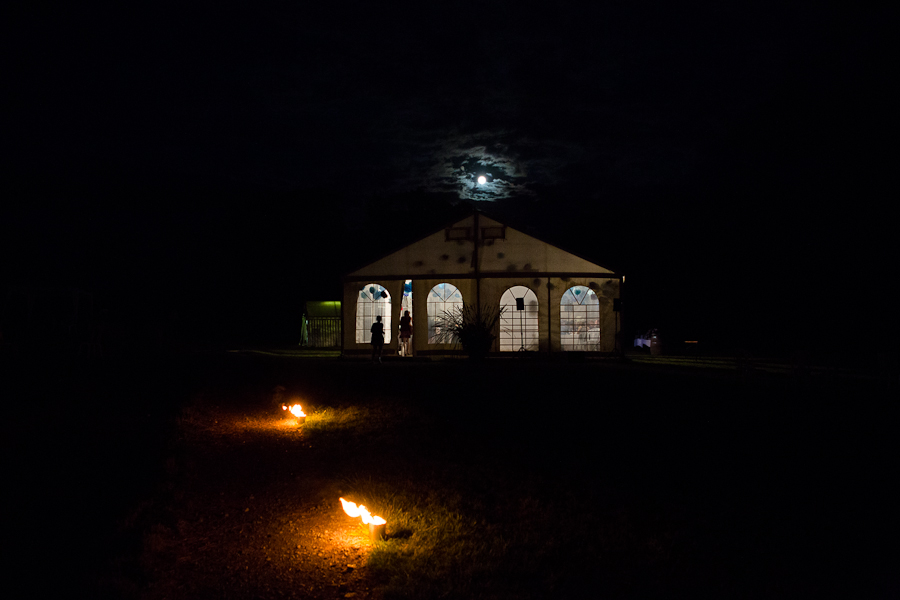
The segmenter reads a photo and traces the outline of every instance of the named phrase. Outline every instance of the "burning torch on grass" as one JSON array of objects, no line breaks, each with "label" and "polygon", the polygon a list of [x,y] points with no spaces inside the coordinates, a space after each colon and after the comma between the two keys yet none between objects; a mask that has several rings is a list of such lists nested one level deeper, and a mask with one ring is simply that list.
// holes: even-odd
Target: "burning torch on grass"
[{"label": "burning torch on grass", "polygon": [[286,405],[282,405],[282,411],[288,411],[296,417],[298,424],[305,422],[306,414],[302,410],[301,405],[295,404],[289,407]]},{"label": "burning torch on grass", "polygon": [[384,539],[386,520],[379,516],[374,516],[362,505],[357,506],[355,503],[347,501],[342,498],[340,498],[344,511],[349,517],[360,517],[365,525],[366,523],[369,528],[370,538],[373,543],[380,540]]}]

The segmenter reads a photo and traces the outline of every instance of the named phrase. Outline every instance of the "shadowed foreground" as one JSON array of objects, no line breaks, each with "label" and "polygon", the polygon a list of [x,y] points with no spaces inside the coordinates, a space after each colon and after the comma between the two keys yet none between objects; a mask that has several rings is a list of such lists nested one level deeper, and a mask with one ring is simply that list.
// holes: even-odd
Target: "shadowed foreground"
[{"label": "shadowed foreground", "polygon": [[[897,468],[897,407],[889,390],[874,382],[684,372],[591,363],[575,364],[515,361],[371,364],[234,354],[182,362],[150,396],[173,389],[172,409],[149,430],[170,433],[161,445],[149,435],[144,445],[160,450],[119,479],[154,482],[119,497],[114,521],[86,572],[105,597],[163,598],[368,597],[542,598],[584,594],[600,597],[791,597],[844,590],[855,595],[889,595],[898,582],[890,579],[891,557],[878,551],[896,533],[891,479]],[[386,517],[388,540],[371,544],[361,523],[344,515],[336,499],[341,494]],[[300,401],[310,418],[299,428],[272,406],[274,387],[283,385],[285,398]],[[130,457],[142,454],[124,441],[120,450]]]}]

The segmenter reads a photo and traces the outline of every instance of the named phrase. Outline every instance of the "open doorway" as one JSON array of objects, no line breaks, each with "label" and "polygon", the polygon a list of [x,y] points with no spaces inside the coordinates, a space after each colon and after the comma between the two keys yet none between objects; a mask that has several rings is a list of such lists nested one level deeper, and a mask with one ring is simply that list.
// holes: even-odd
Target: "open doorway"
[{"label": "open doorway", "polygon": [[405,280],[403,290],[401,305],[401,315],[398,326],[399,331],[398,337],[399,343],[398,352],[399,356],[404,357],[412,356],[412,325],[413,305],[412,280]]}]

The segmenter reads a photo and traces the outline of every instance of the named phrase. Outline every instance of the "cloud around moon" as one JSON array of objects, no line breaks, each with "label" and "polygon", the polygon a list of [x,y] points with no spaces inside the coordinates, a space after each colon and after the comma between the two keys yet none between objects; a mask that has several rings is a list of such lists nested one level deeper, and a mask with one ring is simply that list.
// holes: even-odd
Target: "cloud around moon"
[{"label": "cloud around moon", "polygon": [[[546,155],[537,151],[524,137],[511,141],[508,132],[488,132],[476,134],[461,134],[453,132],[435,132],[435,140],[397,144],[393,149],[397,156],[392,165],[395,170],[392,187],[386,192],[398,192],[416,190],[439,193],[454,193],[462,200],[490,202],[510,198],[535,196],[537,186],[551,183],[556,177],[565,157]],[[485,176],[485,184],[479,184],[478,176]]]}]

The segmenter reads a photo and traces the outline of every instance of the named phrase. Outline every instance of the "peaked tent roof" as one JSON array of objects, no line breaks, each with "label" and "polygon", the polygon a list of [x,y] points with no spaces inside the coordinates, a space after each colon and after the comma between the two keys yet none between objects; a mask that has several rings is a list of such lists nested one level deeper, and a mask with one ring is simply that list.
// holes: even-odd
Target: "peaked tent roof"
[{"label": "peaked tent roof", "polygon": [[[492,229],[496,232],[502,231],[503,239],[486,239],[479,247],[479,273],[483,276],[517,273],[553,274],[599,274],[616,275],[613,271],[506,225],[485,215],[478,210],[469,215],[405,247],[391,253],[348,274],[347,279],[392,277],[403,276],[412,278],[439,275],[454,276],[470,276],[476,273],[473,261],[474,246],[470,236],[477,215],[480,229]],[[464,239],[452,239],[448,234],[451,230]]]}]

